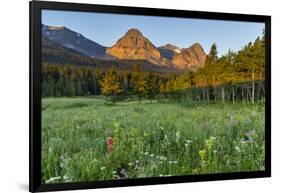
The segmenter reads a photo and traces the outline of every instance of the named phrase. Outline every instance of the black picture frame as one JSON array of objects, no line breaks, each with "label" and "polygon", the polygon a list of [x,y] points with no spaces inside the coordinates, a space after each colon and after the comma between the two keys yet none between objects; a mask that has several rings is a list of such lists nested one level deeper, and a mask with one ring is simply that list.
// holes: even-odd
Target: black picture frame
[{"label": "black picture frame", "polygon": [[[135,7],[113,6],[87,4],[37,1],[31,1],[30,4],[30,100],[30,132],[30,157],[29,192],[71,190],[82,189],[101,188],[116,187],[146,185],[189,182],[208,181],[267,177],[271,177],[271,17],[264,15],[254,15],[242,14],[224,13],[193,11],[149,8]],[[41,9],[56,10],[64,10],[89,12],[112,13],[154,16],[188,18],[195,18],[221,20],[256,22],[260,22],[265,23],[266,50],[265,57],[266,70],[265,75],[265,88],[266,92],[265,109],[265,170],[261,171],[226,173],[192,175],[184,176],[159,177],[103,181],[54,184],[42,184],[41,179]]]}]

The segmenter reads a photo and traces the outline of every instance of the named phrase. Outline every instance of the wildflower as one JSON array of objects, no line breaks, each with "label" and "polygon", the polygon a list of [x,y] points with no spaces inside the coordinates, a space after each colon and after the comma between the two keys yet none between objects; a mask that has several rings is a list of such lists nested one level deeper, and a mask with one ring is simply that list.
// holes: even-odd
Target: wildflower
[{"label": "wildflower", "polygon": [[133,166],[133,163],[129,163],[128,166]]},{"label": "wildflower", "polygon": [[65,180],[69,180],[69,177],[66,175],[64,175],[63,178]]},{"label": "wildflower", "polygon": [[192,174],[198,174],[198,170],[197,169],[193,169],[195,170],[192,170]]},{"label": "wildflower", "polygon": [[61,179],[61,176],[58,176],[54,177],[49,178],[51,179],[46,180],[45,184],[46,183],[50,183],[55,182]]},{"label": "wildflower", "polygon": [[168,159],[166,157],[162,156],[160,156],[160,160],[166,161]]},{"label": "wildflower", "polygon": [[199,155],[201,160],[205,160],[207,151],[204,149],[203,150],[199,150]]},{"label": "wildflower", "polygon": [[235,145],[235,149],[239,154],[241,151],[240,147],[236,146]]},{"label": "wildflower", "polygon": [[64,156],[62,154],[60,157],[60,160],[64,161],[62,160],[64,160]]},{"label": "wildflower", "polygon": [[146,131],[144,131],[144,138],[147,138],[149,135],[150,134]]},{"label": "wildflower", "polygon": [[192,140],[185,140],[187,145],[188,144],[189,144],[193,142]]},{"label": "wildflower", "polygon": [[176,142],[178,142],[180,138],[180,132],[178,130],[176,133]]},{"label": "wildflower", "polygon": [[148,152],[144,152],[144,155],[148,155]]},{"label": "wildflower", "polygon": [[120,123],[118,122],[114,122],[114,126],[115,128],[119,128],[120,127]]},{"label": "wildflower", "polygon": [[117,173],[119,178],[125,178],[127,172],[125,168],[124,167],[120,167],[122,168],[119,168]]},{"label": "wildflower", "polygon": [[112,171],[112,173],[113,175],[117,174],[117,171]]},{"label": "wildflower", "polygon": [[205,144],[208,149],[210,150],[214,144],[216,140],[216,138],[212,136],[208,139],[206,141],[205,139]]},{"label": "wildflower", "polygon": [[106,141],[108,153],[109,151],[110,155],[113,151],[113,138],[112,137],[108,137]]},{"label": "wildflower", "polygon": [[139,162],[139,160],[136,160],[135,163],[138,164]]},{"label": "wildflower", "polygon": [[255,139],[256,133],[256,131],[254,130],[250,130],[252,131],[245,131],[244,136],[244,140],[247,141],[251,141],[254,137]]},{"label": "wildflower", "polygon": [[101,171],[105,170],[105,167],[101,167],[100,170],[103,170]]},{"label": "wildflower", "polygon": [[241,142],[239,143],[245,144],[249,141],[243,139],[239,141]]}]

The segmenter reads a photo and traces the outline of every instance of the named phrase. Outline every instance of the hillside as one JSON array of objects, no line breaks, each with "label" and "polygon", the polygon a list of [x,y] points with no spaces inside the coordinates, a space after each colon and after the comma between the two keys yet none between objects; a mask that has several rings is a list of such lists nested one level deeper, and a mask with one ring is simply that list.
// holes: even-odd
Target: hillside
[{"label": "hillside", "polygon": [[[201,67],[203,67],[206,59],[206,54],[200,44],[196,43],[187,48],[180,48],[169,43],[163,46],[157,47],[137,29],[129,29],[112,47],[107,47],[99,44],[85,37],[81,34],[65,27],[58,27],[42,25],[43,60],[50,62],[72,64],[97,66],[95,65],[100,64],[107,66],[113,66],[124,69],[133,68],[126,65],[139,63],[142,64],[143,68],[148,71],[171,71],[171,72],[183,70],[196,70]],[[120,66],[122,62],[124,66]]]}]

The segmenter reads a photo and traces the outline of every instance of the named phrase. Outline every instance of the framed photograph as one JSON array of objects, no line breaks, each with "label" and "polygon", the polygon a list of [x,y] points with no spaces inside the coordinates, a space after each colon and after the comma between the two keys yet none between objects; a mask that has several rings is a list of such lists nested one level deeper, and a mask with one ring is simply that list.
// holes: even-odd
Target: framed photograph
[{"label": "framed photograph", "polygon": [[147,8],[32,1],[30,5],[30,192],[84,189],[203,181],[267,177],[271,176],[271,74],[271,16]]}]

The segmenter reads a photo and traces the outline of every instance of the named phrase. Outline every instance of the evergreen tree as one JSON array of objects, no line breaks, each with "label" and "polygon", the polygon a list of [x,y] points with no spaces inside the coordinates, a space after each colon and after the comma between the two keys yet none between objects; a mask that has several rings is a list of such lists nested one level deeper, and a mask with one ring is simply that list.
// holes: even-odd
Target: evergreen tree
[{"label": "evergreen tree", "polygon": [[155,99],[157,93],[159,93],[159,87],[157,77],[157,75],[153,73],[149,73],[147,79],[147,86],[146,88],[148,97],[151,101],[152,104],[152,100]]},{"label": "evergreen tree", "polygon": [[67,77],[66,79],[65,77],[65,84],[64,82],[65,87],[64,88],[65,92],[65,96],[74,96],[75,94],[75,87],[73,79],[71,77]]},{"label": "evergreen tree", "polygon": [[159,92],[161,95],[165,94],[166,90],[165,89],[165,84],[160,78],[159,85]]},{"label": "evergreen tree", "polygon": [[105,74],[103,78],[100,82],[101,87],[102,91],[102,94],[105,96],[109,96],[112,102],[115,103],[117,99],[117,96],[123,92],[123,91],[119,82],[116,71],[112,70],[106,73]]},{"label": "evergreen tree", "polygon": [[141,99],[147,92],[147,82],[143,74],[138,74],[137,78],[134,83],[134,92],[138,97],[139,104],[141,103]]}]

